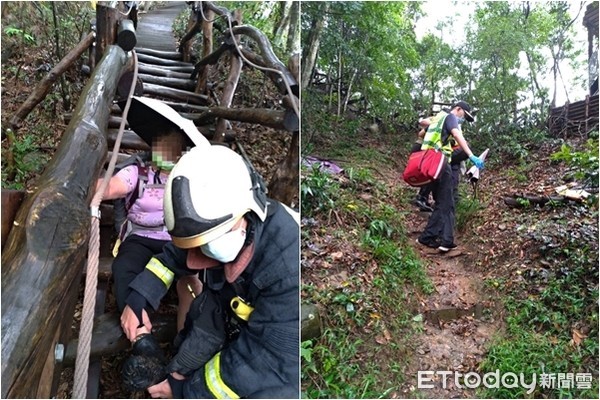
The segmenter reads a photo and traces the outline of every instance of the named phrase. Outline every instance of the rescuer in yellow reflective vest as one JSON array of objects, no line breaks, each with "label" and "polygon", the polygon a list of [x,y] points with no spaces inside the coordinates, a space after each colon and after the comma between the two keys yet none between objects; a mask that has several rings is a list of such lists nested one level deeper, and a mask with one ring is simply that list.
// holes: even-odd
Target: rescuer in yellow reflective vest
[{"label": "rescuer in yellow reflective vest", "polygon": [[422,150],[432,149],[443,152],[446,157],[446,163],[438,179],[434,181],[431,185],[435,206],[433,211],[428,220],[426,227],[417,240],[420,244],[428,247],[435,248],[444,253],[457,247],[454,241],[454,227],[455,219],[454,188],[450,163],[453,150],[453,143],[456,142],[474,164],[480,169],[484,167],[484,162],[472,153],[458,125],[465,121],[474,122],[470,104],[460,100],[452,106],[449,113],[442,111],[431,119],[430,124],[423,139]]}]

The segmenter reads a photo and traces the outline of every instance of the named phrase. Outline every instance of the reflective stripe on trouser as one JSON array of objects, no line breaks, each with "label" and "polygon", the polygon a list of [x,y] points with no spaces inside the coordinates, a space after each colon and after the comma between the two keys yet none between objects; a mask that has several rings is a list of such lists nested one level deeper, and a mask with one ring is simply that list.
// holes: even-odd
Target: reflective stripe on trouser
[{"label": "reflective stripe on trouser", "polygon": [[221,353],[219,351],[205,366],[205,376],[206,384],[209,390],[215,398],[220,399],[230,398],[231,399],[238,399],[240,398],[232,389],[228,387],[222,379],[220,372],[220,357]]},{"label": "reflective stripe on trouser", "polygon": [[156,258],[152,257],[146,266],[146,268],[159,278],[163,282],[168,289],[171,285],[174,279],[174,273],[166,267]]}]

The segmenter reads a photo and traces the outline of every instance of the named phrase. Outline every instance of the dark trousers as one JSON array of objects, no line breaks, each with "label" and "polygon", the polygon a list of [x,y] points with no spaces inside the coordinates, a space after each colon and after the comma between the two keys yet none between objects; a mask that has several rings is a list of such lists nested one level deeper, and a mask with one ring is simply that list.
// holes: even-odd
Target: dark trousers
[{"label": "dark trousers", "polygon": [[[425,202],[427,202],[429,195],[431,192],[431,185],[426,185],[421,187],[418,193],[417,198]],[[415,142],[412,147],[411,150],[411,154],[421,150],[421,148],[422,144],[420,143]]]},{"label": "dark trousers", "polygon": [[114,291],[119,312],[122,312],[125,306],[125,301],[127,297],[131,292],[129,285],[134,279],[139,274],[144,270],[146,265],[153,255],[161,253],[163,246],[169,241],[151,239],[132,234],[121,243],[117,256],[113,261],[112,266],[112,272],[114,280]]},{"label": "dark trousers", "polygon": [[[451,164],[452,177],[453,187],[453,197],[455,205],[458,204],[459,198],[459,193],[458,188],[460,180],[460,164]],[[433,183],[421,187],[418,193],[417,197],[424,201],[427,201],[430,193],[434,184]]]},{"label": "dark trousers", "polygon": [[459,199],[459,190],[458,190],[460,179],[460,163],[458,164],[451,164],[452,175],[453,189],[453,196],[455,207],[458,203]]},{"label": "dark trousers", "polygon": [[454,243],[455,204],[454,199],[454,189],[453,174],[450,165],[446,163],[439,178],[431,184],[431,187],[435,204],[434,210],[430,216],[426,227],[420,237],[421,242],[434,242],[439,237],[441,241],[441,245],[450,245]]}]

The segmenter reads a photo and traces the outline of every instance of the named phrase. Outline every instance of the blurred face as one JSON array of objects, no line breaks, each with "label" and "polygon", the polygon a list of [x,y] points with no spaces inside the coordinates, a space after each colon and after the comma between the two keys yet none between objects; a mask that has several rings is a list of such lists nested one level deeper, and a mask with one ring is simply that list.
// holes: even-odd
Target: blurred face
[{"label": "blurred face", "polygon": [[184,153],[181,149],[185,149],[185,141],[183,135],[177,132],[175,132],[154,138],[152,144],[152,160],[156,166],[164,170],[168,170],[172,169],[174,165]]},{"label": "blurred face", "polygon": [[465,120],[465,110],[460,107],[455,107],[452,111],[453,114],[457,117],[459,125],[463,123]]}]

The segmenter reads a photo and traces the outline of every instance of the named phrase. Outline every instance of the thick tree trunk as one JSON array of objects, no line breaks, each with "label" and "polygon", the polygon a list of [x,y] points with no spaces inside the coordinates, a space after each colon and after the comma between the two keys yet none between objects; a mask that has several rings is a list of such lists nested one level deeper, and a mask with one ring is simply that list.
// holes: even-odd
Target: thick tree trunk
[{"label": "thick tree trunk", "polygon": [[[52,358],[56,343],[66,343],[68,337],[84,262],[86,257],[90,223],[89,205],[100,169],[104,162],[107,148],[104,132],[120,75],[126,61],[126,55],[118,46],[109,46],[80,98],[73,120],[67,128],[53,159],[39,179],[37,188],[25,200],[19,210],[2,254],[1,288],[2,322],[1,352],[2,356],[2,398],[50,398],[52,389],[46,384],[57,376]],[[46,383],[38,387],[41,381]]]},{"label": "thick tree trunk", "polygon": [[277,47],[282,47],[283,43],[283,37],[284,32],[288,32],[290,23],[290,9],[292,5],[292,1],[279,1],[278,3],[280,11],[276,25],[273,31],[274,45]]},{"label": "thick tree trunk", "polygon": [[[301,87],[303,89],[307,88],[310,82],[315,65],[320,44],[320,36],[323,29],[325,18],[319,17],[312,21],[308,42],[305,53],[302,59],[302,66],[301,70],[302,74]],[[329,3],[324,1],[322,13],[326,13],[329,7]]]},{"label": "thick tree trunk", "polygon": [[299,131],[294,131],[289,149],[285,158],[276,170],[270,181],[268,189],[269,196],[286,204],[290,205],[297,201],[298,193],[299,169]]},{"label": "thick tree trunk", "polygon": [[296,47],[298,35],[300,30],[299,20],[300,20],[300,1],[294,1],[291,7],[290,14],[290,22],[288,34],[287,41],[286,49],[288,54],[294,53],[298,50]]},{"label": "thick tree trunk", "polygon": [[60,75],[66,71],[91,45],[94,40],[94,34],[90,33],[70,52],[57,64],[39,84],[13,116],[10,121],[11,126],[14,131],[18,130],[21,126],[24,119],[33,109],[38,104],[44,99]]},{"label": "thick tree trunk", "polygon": [[296,82],[300,82],[300,55],[301,54],[297,53],[293,55],[288,59],[287,67],[290,72],[296,81]]}]

